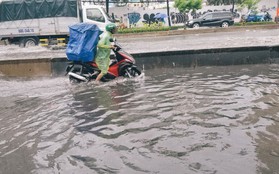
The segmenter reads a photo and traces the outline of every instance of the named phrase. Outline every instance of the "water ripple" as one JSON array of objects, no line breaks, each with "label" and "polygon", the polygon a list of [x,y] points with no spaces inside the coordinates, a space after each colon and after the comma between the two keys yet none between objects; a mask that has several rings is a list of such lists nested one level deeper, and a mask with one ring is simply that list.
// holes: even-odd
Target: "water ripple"
[{"label": "water ripple", "polygon": [[278,129],[279,125],[279,112],[278,65],[254,65],[249,66],[217,67],[199,67],[195,69],[187,68],[177,68],[173,69],[163,68],[146,71],[144,79],[128,80],[122,80],[98,86],[93,84],[69,85],[67,78],[60,78],[39,80],[35,79],[11,81],[0,80],[5,86],[0,86],[0,123],[0,173],[127,173],[244,173],[248,174],[261,173],[273,173],[279,170],[277,163],[279,154]]}]

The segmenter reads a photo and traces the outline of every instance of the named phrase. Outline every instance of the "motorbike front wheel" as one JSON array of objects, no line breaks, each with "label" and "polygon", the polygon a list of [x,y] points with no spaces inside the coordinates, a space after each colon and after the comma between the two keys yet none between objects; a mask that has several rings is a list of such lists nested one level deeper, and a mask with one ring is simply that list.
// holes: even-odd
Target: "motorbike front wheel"
[{"label": "motorbike front wheel", "polygon": [[123,76],[128,78],[135,77],[139,76],[141,74],[140,70],[139,70],[135,67],[129,67],[125,68],[125,69],[123,73]]}]

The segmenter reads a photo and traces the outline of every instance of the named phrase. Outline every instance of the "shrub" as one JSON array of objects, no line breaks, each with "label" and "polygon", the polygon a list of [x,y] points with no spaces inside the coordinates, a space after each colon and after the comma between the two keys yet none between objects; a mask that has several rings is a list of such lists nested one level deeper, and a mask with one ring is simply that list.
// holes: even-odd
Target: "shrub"
[{"label": "shrub", "polygon": [[159,23],[155,23],[149,24],[143,23],[143,27],[126,28],[118,29],[118,33],[136,33],[145,32],[162,31],[167,31],[171,29],[170,27],[162,25],[164,24],[160,22]]},{"label": "shrub", "polygon": [[262,25],[273,24],[277,24],[275,22],[271,21],[268,22],[264,21],[262,22],[244,22],[234,23],[234,26],[240,26],[255,25]]}]

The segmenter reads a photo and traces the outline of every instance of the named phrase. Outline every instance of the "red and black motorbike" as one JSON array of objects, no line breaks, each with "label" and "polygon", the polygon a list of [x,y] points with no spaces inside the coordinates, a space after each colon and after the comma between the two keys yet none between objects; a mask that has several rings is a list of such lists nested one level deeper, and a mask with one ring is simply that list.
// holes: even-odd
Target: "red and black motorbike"
[{"label": "red and black motorbike", "polygon": [[[111,42],[115,42],[114,43],[115,48],[113,49],[114,55],[112,59],[111,57],[111,61],[108,72],[106,75],[105,74],[101,80],[101,81],[106,82],[116,78],[117,77],[121,76],[129,78],[139,76],[142,72],[137,68],[135,64],[135,60],[132,55],[131,55],[123,50],[121,46],[117,43],[115,39]],[[86,63],[74,61],[74,62],[69,63],[69,64],[66,70],[66,75],[68,74],[71,83],[72,82],[73,83],[88,82],[92,80],[95,80],[100,72],[96,63],[94,62],[86,62]]]}]

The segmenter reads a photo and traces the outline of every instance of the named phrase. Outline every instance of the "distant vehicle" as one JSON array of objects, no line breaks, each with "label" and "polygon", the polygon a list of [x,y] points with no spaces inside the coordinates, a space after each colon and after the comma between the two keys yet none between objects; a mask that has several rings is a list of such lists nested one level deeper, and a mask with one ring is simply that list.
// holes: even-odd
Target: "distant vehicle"
[{"label": "distant vehicle", "polygon": [[254,11],[250,12],[244,16],[245,21],[248,22],[257,22],[264,21],[264,16],[266,16],[262,13],[258,13]]},{"label": "distant vehicle", "polygon": [[215,12],[210,12],[206,13],[200,17],[198,18],[187,21],[186,26],[190,28],[197,28],[205,26],[209,27],[216,26],[217,26],[225,28],[230,26],[234,24],[233,14],[231,12],[227,11],[217,11]]},{"label": "distant vehicle", "polygon": [[268,21],[272,21],[272,17],[271,16],[268,12],[264,13],[258,13],[254,11],[252,12],[251,12],[244,16],[245,21],[248,22],[257,22]]},{"label": "distant vehicle", "polygon": [[8,40],[10,44],[17,44],[23,47],[38,45],[40,43],[45,46],[54,44],[59,45],[65,45],[69,37],[69,26],[80,22],[96,24],[102,31],[108,23],[114,22],[106,12],[102,6],[96,5],[85,0],[20,0],[8,0],[2,1],[0,0],[0,40]]},{"label": "distant vehicle", "polygon": [[264,18],[265,21],[272,21],[273,20],[271,16],[268,12],[266,12]]}]

